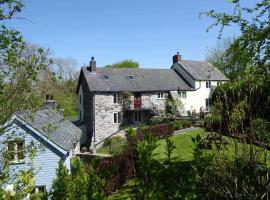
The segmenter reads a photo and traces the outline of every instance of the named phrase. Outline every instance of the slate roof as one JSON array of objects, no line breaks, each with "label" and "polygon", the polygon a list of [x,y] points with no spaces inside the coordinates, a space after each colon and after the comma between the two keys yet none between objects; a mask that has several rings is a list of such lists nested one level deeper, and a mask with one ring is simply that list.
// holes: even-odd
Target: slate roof
[{"label": "slate roof", "polygon": [[66,120],[59,114],[55,111],[51,109],[43,109],[35,112],[25,111],[17,113],[16,114],[17,116],[34,128],[63,149],[68,151],[69,150],[74,148],[74,143],[76,143],[80,140],[81,134],[81,130],[72,123]]},{"label": "slate roof", "polygon": [[228,80],[228,78],[216,68],[211,64],[206,61],[196,61],[186,60],[182,60],[178,62],[184,69],[186,71],[196,80]]},{"label": "slate roof", "polygon": [[[97,68],[95,72],[88,71],[86,67],[82,67],[82,72],[85,77],[90,90],[91,91],[108,92],[112,92],[127,91],[132,92],[155,91],[160,91],[183,90],[193,90],[183,79],[178,76],[176,72],[172,69],[162,69],[130,68]],[[109,80],[105,80],[103,77],[104,74],[108,74],[110,78]],[[134,78],[134,80],[128,80],[128,75],[132,75]]]}]

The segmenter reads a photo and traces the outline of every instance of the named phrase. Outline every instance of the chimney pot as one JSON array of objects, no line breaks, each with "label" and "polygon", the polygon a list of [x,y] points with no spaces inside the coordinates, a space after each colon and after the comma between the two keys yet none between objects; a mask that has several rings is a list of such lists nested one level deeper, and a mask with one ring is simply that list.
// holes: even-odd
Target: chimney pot
[{"label": "chimney pot", "polygon": [[180,60],[181,62],[181,56],[178,51],[177,54],[173,56],[173,64],[178,63]]},{"label": "chimney pot", "polygon": [[91,72],[96,71],[96,62],[94,57],[91,57],[91,60],[89,64],[88,70]]}]

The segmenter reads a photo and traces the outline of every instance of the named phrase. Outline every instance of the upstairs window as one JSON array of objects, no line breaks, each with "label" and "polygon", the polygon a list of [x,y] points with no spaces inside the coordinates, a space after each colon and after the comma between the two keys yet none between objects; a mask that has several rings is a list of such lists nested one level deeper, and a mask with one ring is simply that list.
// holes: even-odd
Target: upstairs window
[{"label": "upstairs window", "polygon": [[134,80],[134,76],[132,75],[127,75],[128,80]]},{"label": "upstairs window", "polygon": [[187,96],[187,95],[186,91],[179,91],[179,93],[178,93],[180,98],[186,98]]},{"label": "upstairs window", "polygon": [[9,141],[7,144],[7,152],[8,160],[14,163],[17,163],[24,162],[25,155],[24,146],[24,141]]},{"label": "upstairs window", "polygon": [[54,99],[52,94],[46,94],[45,96],[45,100],[47,101],[51,100],[55,100]]},{"label": "upstairs window", "polygon": [[158,99],[164,99],[164,93],[162,92],[158,92]]},{"label": "upstairs window", "polygon": [[121,112],[117,112],[115,113],[114,114],[114,124],[121,124],[122,122],[122,113]]},{"label": "upstairs window", "polygon": [[80,106],[82,103],[82,97],[83,96],[79,95],[79,102]]},{"label": "upstairs window", "polygon": [[110,78],[109,74],[103,74],[103,79],[105,80],[109,80]]},{"label": "upstairs window", "polygon": [[211,88],[211,81],[206,81],[206,88]]},{"label": "upstairs window", "polygon": [[113,96],[113,103],[119,103],[120,102],[119,99],[120,101],[119,94],[118,93],[114,93]]}]

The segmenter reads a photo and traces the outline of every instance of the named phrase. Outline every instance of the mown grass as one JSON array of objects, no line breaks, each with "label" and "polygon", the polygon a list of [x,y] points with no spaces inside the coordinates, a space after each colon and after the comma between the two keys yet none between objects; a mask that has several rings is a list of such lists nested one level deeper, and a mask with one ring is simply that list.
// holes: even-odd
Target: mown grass
[{"label": "mown grass", "polygon": [[[198,129],[189,132],[178,134],[180,135],[175,135],[170,138],[173,142],[176,148],[173,150],[172,158],[174,162],[183,163],[189,162],[193,160],[193,154],[195,145],[192,141],[192,137],[199,135],[204,138],[208,133],[202,129]],[[240,142],[235,139],[225,136],[223,136],[225,140],[229,142],[229,144],[223,147],[223,155],[227,157],[227,159],[233,159],[235,156],[235,147],[237,147],[237,151],[247,155],[249,154],[249,149],[250,145],[240,143]],[[130,199],[134,199],[133,192],[135,180],[131,180],[128,184],[124,186],[108,198],[111,200]],[[162,163],[166,159],[165,148],[166,143],[164,139],[158,141],[158,146],[154,152],[156,154],[155,159]],[[267,155],[267,161],[269,167],[270,165],[270,153],[268,150]],[[213,150],[205,150],[205,153],[216,153],[215,147]],[[260,150],[260,147],[256,147],[256,149]],[[221,156],[220,152],[217,156]],[[263,157],[260,159],[264,159]]]},{"label": "mown grass", "polygon": [[118,136],[114,136],[116,137],[113,137],[104,142],[103,146],[97,149],[97,153],[108,154],[117,155],[123,151],[125,147],[126,143],[126,140],[122,137]]}]

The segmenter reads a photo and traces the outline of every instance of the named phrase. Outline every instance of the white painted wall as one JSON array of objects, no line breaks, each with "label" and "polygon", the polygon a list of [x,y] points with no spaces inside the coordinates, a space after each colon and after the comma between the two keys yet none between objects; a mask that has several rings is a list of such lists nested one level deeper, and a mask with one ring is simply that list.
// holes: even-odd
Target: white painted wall
[{"label": "white painted wall", "polygon": [[206,81],[195,81],[196,90],[194,91],[187,91],[186,94],[187,92],[186,98],[180,98],[182,102],[184,107],[184,112],[181,114],[186,115],[187,113],[187,111],[191,111],[196,110],[194,111],[199,112],[201,107],[203,108],[203,111],[205,111],[205,104],[206,98],[211,98],[211,95],[213,91],[213,88],[217,86],[217,81],[211,81],[211,88],[206,88]]}]

